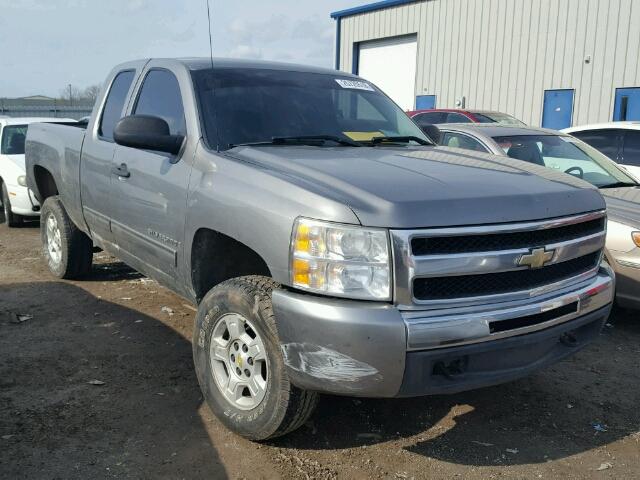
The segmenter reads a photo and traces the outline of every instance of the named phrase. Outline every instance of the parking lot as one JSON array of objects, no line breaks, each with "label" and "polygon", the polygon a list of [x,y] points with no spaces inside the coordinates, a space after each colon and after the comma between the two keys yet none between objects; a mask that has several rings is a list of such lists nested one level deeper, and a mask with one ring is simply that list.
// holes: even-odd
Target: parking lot
[{"label": "parking lot", "polygon": [[0,228],[0,478],[454,478],[637,478],[640,467],[640,324],[637,313],[617,313],[595,344],[577,355],[531,377],[509,384],[456,395],[397,400],[374,400],[325,397],[311,421],[291,435],[262,445],[249,442],[224,429],[203,403],[192,366],[190,342],[194,308],[185,301],[104,254],[95,254],[93,276],[82,282],[57,281],[48,272],[39,255],[40,241],[37,224],[16,229]]}]

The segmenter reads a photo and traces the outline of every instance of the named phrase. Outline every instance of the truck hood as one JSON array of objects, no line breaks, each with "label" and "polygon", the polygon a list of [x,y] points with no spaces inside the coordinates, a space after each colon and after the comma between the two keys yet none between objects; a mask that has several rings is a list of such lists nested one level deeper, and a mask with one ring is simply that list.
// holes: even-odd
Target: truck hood
[{"label": "truck hood", "polygon": [[435,147],[400,147],[382,146],[374,147],[250,146],[234,148],[226,153],[237,159],[257,164],[287,177],[299,186],[349,206],[363,225],[396,228],[409,228],[474,225],[536,220],[569,215],[606,208],[603,199],[595,187],[576,178],[539,166],[504,157],[458,149]]},{"label": "truck hood", "polygon": [[608,219],[625,224],[631,227],[640,227],[640,187],[624,187],[612,189],[601,189],[600,191],[604,197],[606,202]]}]

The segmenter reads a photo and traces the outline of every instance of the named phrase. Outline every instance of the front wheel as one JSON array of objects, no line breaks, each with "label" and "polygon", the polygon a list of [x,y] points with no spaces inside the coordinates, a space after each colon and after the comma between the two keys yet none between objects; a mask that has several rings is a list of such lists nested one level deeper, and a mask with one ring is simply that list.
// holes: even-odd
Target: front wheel
[{"label": "front wheel", "polygon": [[194,332],[193,347],[196,373],[206,401],[213,412],[229,429],[251,440],[264,440],[284,435],[300,427],[312,414],[318,399],[317,393],[300,389],[291,384],[287,376],[278,338],[271,300],[271,293],[278,285],[268,277],[248,276],[231,279],[216,286],[204,297],[198,310]]},{"label": "front wheel", "polygon": [[69,217],[62,203],[57,196],[46,198],[41,210],[40,230],[44,256],[51,272],[57,277],[68,279],[77,278],[89,273],[91,269],[93,252],[93,247],[91,239],[77,227]]},{"label": "front wheel", "polygon": [[11,204],[7,188],[5,183],[2,183],[1,189],[2,209],[2,215],[8,227],[15,227],[20,226],[23,222],[23,218],[19,215],[12,212]]}]

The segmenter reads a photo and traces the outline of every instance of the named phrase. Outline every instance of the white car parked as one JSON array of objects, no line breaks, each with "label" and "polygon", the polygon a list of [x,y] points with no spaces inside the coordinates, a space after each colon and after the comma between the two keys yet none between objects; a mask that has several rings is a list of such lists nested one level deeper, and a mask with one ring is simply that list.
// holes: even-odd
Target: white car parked
[{"label": "white car parked", "polygon": [[618,121],[605,123],[586,125],[564,129],[561,131],[576,137],[595,148],[626,169],[633,174],[636,178],[640,178],[640,121]]},{"label": "white car parked", "polygon": [[0,213],[0,222],[5,221],[10,228],[19,225],[25,217],[34,217],[39,216],[40,206],[33,194],[26,185],[24,151],[25,153],[25,140],[28,124],[36,122],[76,122],[72,119],[60,118],[22,118],[0,117],[0,199],[2,206]]}]

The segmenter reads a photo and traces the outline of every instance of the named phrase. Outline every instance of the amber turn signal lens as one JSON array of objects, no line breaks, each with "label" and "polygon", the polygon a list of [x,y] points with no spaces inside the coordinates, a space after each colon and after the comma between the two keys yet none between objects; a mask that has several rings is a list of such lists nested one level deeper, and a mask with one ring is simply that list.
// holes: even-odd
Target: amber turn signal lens
[{"label": "amber turn signal lens", "polygon": [[310,273],[309,262],[306,260],[296,258],[293,261],[293,278],[295,283],[301,285],[309,285],[310,281],[309,274]]}]

